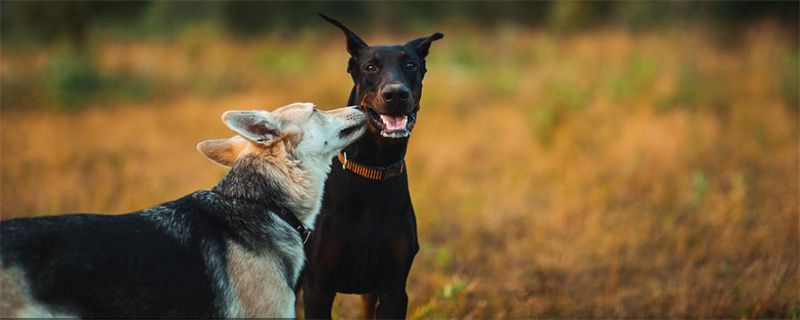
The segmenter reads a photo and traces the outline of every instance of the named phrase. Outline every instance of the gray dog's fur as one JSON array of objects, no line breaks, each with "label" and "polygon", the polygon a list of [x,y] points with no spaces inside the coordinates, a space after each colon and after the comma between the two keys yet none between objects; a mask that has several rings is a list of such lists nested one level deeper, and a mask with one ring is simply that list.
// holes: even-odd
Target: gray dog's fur
[{"label": "gray dog's fur", "polygon": [[287,105],[274,111],[242,111],[226,112],[222,120],[239,135],[229,139],[210,140],[199,144],[198,149],[211,160],[233,168],[211,191],[197,191],[180,199],[137,212],[114,216],[83,214],[10,220],[0,224],[3,240],[0,245],[0,317],[294,317],[295,285],[304,261],[303,241],[290,219],[310,228],[318,214],[325,180],[330,169],[330,158],[364,132],[365,115],[355,108],[344,108],[326,112],[318,111],[311,103]]}]

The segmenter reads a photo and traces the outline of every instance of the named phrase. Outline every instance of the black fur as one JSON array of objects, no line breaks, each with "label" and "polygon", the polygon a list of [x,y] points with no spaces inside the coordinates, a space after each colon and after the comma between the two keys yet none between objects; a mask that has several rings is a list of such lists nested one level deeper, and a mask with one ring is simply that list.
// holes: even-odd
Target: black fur
[{"label": "black fur", "polygon": [[282,260],[287,283],[290,288],[296,286],[295,262],[281,252],[277,244],[301,245],[300,236],[285,222],[272,213],[286,209],[281,200],[287,196],[272,183],[255,174],[245,166],[237,166],[211,191],[198,191],[179,199],[142,211],[116,216],[85,214],[15,219],[0,223],[0,260],[4,269],[19,269],[25,273],[32,294],[36,301],[47,304],[52,310],[82,317],[170,317],[191,318],[224,317],[223,287],[233,285],[228,282],[226,266],[227,242],[232,241],[253,252],[269,252]]},{"label": "black fur", "polygon": [[[397,177],[382,181],[372,181],[345,170],[335,157],[332,161],[332,170],[326,183],[322,207],[314,233],[306,246],[308,262],[302,280],[305,314],[309,318],[330,318],[333,300],[337,292],[376,295],[378,302],[376,312],[377,318],[405,318],[407,309],[406,280],[414,258],[419,249],[415,216],[410,197],[406,172]],[[389,166],[404,158],[409,138],[388,138],[382,135],[379,115],[407,115],[408,121],[407,130],[411,132],[419,110],[423,78],[426,72],[425,57],[432,41],[442,38],[440,33],[410,41],[404,45],[369,46],[354,33],[332,18],[322,16],[327,20],[343,30],[347,39],[347,50],[352,55],[347,68],[355,83],[347,105],[358,105],[368,114],[368,132],[346,149],[348,159],[369,166]],[[387,86],[409,93],[409,99],[384,98]]]}]

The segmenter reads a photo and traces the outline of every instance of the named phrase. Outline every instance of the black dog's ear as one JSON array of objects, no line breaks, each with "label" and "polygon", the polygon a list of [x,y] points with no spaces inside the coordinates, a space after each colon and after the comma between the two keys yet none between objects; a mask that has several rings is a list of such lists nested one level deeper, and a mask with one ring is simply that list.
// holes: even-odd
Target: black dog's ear
[{"label": "black dog's ear", "polygon": [[438,32],[427,37],[423,37],[412,40],[406,43],[406,45],[412,48],[417,54],[420,58],[424,59],[428,54],[431,43],[436,40],[442,39],[444,35]]},{"label": "black dog's ear", "polygon": [[363,49],[367,48],[368,46],[365,41],[348,28],[338,21],[319,12],[319,14],[322,18],[341,29],[344,33],[346,37],[347,45],[347,50],[352,57],[357,57],[358,53]]}]

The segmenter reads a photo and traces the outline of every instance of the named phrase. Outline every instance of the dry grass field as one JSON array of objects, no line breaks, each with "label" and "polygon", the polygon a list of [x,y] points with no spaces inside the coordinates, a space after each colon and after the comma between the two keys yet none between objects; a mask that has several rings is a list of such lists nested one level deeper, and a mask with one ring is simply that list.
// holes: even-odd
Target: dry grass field
[{"label": "dry grass field", "polygon": [[[664,318],[800,318],[800,241],[798,164],[798,36],[767,25],[756,25],[729,39],[718,39],[701,30],[669,30],[634,33],[616,28],[558,34],[509,26],[486,31],[455,27],[431,48],[422,106],[407,159],[422,248],[412,270],[409,287],[410,318]],[[203,158],[194,148],[199,141],[233,135],[219,120],[223,110],[249,108],[271,109],[294,101],[312,101],[325,108],[342,107],[352,85],[345,71],[347,56],[338,33],[302,33],[290,38],[268,35],[248,41],[225,38],[201,27],[192,29],[173,40],[107,40],[91,48],[98,72],[124,84],[118,92],[88,100],[89,106],[75,110],[56,108],[58,89],[48,85],[68,56],[64,49],[4,49],[0,63],[2,94],[0,179],[2,219],[67,212],[127,212],[170,200],[197,189],[211,187],[226,171]],[[357,317],[356,298],[338,300],[336,317]],[[415,35],[364,34],[371,43],[404,41]]]}]

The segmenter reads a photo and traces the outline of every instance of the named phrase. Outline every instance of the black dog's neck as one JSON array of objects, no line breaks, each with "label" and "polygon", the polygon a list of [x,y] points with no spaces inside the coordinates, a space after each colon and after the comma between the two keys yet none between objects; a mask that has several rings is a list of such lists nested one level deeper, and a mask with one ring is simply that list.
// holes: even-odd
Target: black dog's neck
[{"label": "black dog's neck", "polygon": [[345,149],[347,154],[348,160],[356,161],[361,164],[369,166],[386,167],[400,162],[405,157],[408,141],[392,143],[380,141],[369,131],[360,138]]},{"label": "black dog's neck", "polygon": [[[404,159],[407,149],[408,139],[394,142],[389,142],[377,137],[368,129],[367,132],[360,138],[349,146],[343,151],[347,153],[348,160],[357,161],[363,165],[383,167],[389,166],[395,164]],[[355,86],[351,92],[348,102],[348,106],[358,105],[358,99]]]}]

